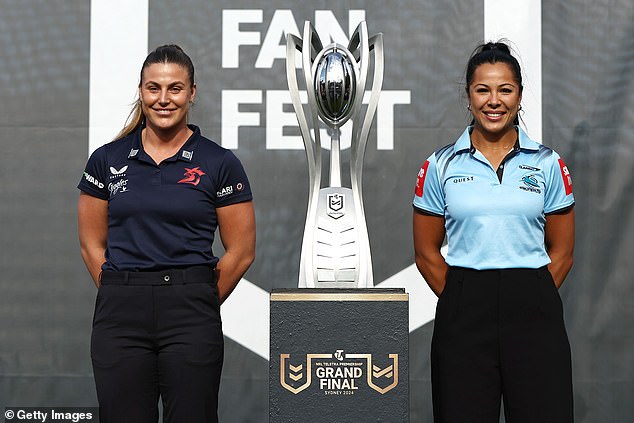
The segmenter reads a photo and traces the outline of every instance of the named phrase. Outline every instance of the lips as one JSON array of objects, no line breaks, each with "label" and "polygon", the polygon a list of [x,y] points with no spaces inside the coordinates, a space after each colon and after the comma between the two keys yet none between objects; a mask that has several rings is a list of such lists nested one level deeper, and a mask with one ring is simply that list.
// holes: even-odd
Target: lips
[{"label": "lips", "polygon": [[168,115],[175,111],[175,109],[153,109],[155,113],[156,113],[159,115]]},{"label": "lips", "polygon": [[504,112],[497,112],[499,111],[493,112],[486,112],[486,111],[482,113],[491,121],[495,121],[494,122],[498,121],[502,119],[506,113]]}]

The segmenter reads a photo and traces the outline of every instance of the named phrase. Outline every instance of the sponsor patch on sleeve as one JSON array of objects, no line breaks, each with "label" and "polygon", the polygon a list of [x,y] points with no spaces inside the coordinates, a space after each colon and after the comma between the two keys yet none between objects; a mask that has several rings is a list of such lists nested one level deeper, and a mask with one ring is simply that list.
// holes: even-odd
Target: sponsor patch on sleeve
[{"label": "sponsor patch on sleeve", "polygon": [[415,195],[419,197],[423,197],[424,188],[424,184],[429,164],[429,163],[428,159],[421,168],[418,174],[417,179],[415,191]]},{"label": "sponsor patch on sleeve", "polygon": [[558,160],[565,189],[565,191],[566,195],[570,195],[572,192],[572,179],[569,171],[563,160],[561,158]]}]

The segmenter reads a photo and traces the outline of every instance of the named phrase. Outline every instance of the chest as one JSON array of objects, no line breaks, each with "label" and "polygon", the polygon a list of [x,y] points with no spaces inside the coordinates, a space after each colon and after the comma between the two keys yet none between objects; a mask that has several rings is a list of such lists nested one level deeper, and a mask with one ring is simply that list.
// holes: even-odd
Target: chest
[{"label": "chest", "polygon": [[520,155],[512,158],[501,164],[502,168],[496,171],[487,163],[480,161],[469,155],[465,155],[448,166],[443,176],[443,190],[445,197],[446,211],[453,219],[465,219],[476,216],[514,216],[539,217],[543,214],[547,183],[544,172],[540,167],[533,164]]},{"label": "chest", "polygon": [[209,219],[209,213],[213,211],[215,195],[211,171],[201,164],[181,161],[171,162],[164,162],[158,166],[147,163],[134,161],[128,161],[128,163],[115,164],[109,167],[107,188],[109,195],[109,214],[110,218],[142,217],[175,220],[181,219],[185,223]]}]

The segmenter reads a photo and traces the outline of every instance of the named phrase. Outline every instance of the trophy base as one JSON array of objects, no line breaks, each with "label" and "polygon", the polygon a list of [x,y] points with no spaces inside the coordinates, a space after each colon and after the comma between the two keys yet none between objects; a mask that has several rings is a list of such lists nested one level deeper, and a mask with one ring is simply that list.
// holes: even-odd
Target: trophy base
[{"label": "trophy base", "polygon": [[395,422],[409,422],[408,344],[409,339],[408,316],[408,296],[403,289],[276,289],[271,293],[270,324],[269,422],[333,422],[364,423],[372,421]]}]

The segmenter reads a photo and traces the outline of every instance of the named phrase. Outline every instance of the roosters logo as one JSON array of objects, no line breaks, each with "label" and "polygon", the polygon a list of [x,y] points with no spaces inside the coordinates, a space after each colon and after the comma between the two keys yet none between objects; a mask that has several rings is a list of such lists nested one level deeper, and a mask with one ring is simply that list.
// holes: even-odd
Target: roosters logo
[{"label": "roosters logo", "polygon": [[178,183],[185,183],[190,184],[195,186],[199,184],[201,176],[205,175],[205,173],[197,167],[193,168],[185,168],[184,178],[178,181]]}]

